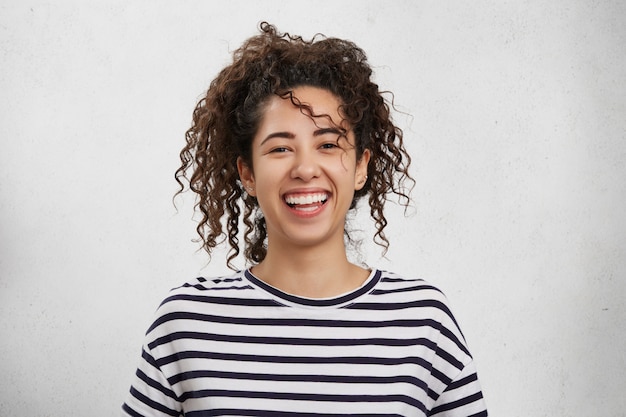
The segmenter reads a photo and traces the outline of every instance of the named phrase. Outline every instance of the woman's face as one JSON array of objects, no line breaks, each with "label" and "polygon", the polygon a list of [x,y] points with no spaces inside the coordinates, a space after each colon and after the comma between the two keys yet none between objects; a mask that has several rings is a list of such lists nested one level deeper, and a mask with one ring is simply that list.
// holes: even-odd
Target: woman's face
[{"label": "woman's face", "polygon": [[[269,249],[283,245],[311,246],[333,242],[343,242],[345,217],[353,198],[355,190],[361,189],[365,181],[370,154],[366,149],[358,162],[356,158],[354,132],[339,114],[340,101],[328,90],[306,86],[294,89],[293,96],[302,103],[310,106],[315,115],[329,115],[332,121],[325,117],[311,117],[289,100],[275,96],[266,104],[265,111],[252,143],[252,170],[240,158],[238,166],[241,179],[251,195],[255,196],[266,220]],[[338,126],[344,128],[348,133],[341,138]]]}]

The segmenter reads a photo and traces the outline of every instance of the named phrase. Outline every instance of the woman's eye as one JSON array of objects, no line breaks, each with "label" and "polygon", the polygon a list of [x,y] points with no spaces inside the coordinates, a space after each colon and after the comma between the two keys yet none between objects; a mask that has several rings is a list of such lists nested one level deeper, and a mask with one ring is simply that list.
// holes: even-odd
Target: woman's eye
[{"label": "woman's eye", "polygon": [[283,153],[288,151],[289,150],[285,147],[276,147],[278,148],[274,148],[269,152],[272,153]]},{"label": "woman's eye", "polygon": [[331,143],[326,143],[322,144],[321,148],[324,149],[332,149],[337,147],[339,146],[335,143],[333,142]]}]

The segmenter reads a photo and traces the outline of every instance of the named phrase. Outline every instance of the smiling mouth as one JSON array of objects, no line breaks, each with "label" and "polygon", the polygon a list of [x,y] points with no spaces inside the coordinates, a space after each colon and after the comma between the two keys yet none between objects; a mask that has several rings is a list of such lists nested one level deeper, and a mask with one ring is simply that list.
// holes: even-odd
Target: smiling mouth
[{"label": "smiling mouth", "polygon": [[287,205],[292,208],[305,210],[308,209],[313,209],[322,205],[328,200],[328,194],[324,193],[311,193],[313,194],[299,195],[287,195],[284,199]]}]

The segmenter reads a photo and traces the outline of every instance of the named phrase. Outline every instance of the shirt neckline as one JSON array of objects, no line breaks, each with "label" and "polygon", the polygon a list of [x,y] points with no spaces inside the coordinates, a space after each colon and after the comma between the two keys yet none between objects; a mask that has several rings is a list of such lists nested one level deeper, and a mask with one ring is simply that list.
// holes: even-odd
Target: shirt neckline
[{"label": "shirt neckline", "polygon": [[354,300],[372,291],[379,281],[381,276],[381,271],[377,269],[372,269],[369,276],[361,286],[351,291],[334,297],[324,298],[309,298],[287,293],[275,287],[268,284],[257,277],[248,268],[244,272],[244,276],[249,282],[267,293],[277,302],[284,305],[309,308],[333,308],[342,307],[346,305],[352,304]]}]

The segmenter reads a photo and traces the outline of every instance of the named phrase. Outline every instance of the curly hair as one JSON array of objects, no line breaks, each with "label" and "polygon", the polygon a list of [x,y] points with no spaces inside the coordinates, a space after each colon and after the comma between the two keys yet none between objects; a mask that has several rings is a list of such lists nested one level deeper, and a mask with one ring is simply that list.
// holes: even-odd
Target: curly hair
[{"label": "curly hair", "polygon": [[244,238],[245,244],[244,254],[247,260],[256,263],[261,262],[267,253],[265,220],[259,212],[257,200],[245,192],[238,175],[237,158],[241,159],[252,168],[251,144],[264,112],[265,105],[273,96],[290,97],[293,103],[303,109],[306,105],[295,101],[291,93],[295,87],[308,86],[329,90],[341,103],[339,111],[355,132],[357,161],[361,157],[365,149],[369,149],[371,157],[365,185],[355,193],[351,208],[355,207],[358,200],[368,194],[370,215],[374,220],[376,229],[374,241],[387,250],[389,242],[384,232],[387,222],[383,209],[391,193],[396,194],[405,208],[409,201],[406,180],[413,181],[408,172],[410,158],[403,146],[403,133],[391,120],[390,107],[375,83],[371,79],[372,71],[364,51],[350,41],[316,35],[308,42],[301,37],[279,32],[265,21],[259,25],[260,34],[250,38],[233,54],[233,62],[219,73],[195,108],[191,127],[186,131],[186,144],[180,153],[181,166],[176,170],[175,178],[180,187],[176,195],[186,190],[185,183],[197,196],[195,209],[202,214],[196,230],[210,258],[213,249],[227,239],[230,248],[226,264],[233,269],[231,261],[240,254],[240,220],[245,226]]}]

